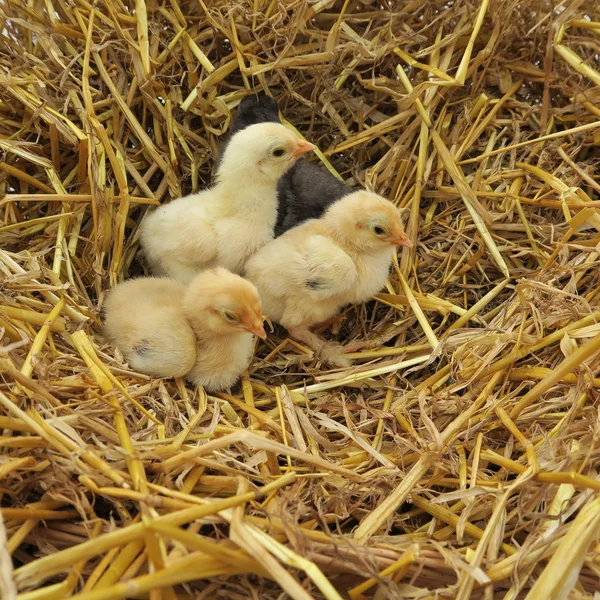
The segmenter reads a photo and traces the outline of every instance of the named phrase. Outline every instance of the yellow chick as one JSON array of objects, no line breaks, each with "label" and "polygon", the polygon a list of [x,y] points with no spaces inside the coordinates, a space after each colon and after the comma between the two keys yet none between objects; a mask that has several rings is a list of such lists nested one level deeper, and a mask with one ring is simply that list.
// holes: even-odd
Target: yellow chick
[{"label": "yellow chick", "polygon": [[207,391],[215,392],[230,388],[250,363],[254,347],[254,334],[265,339],[261,303],[256,289],[252,283],[222,268],[200,272],[188,286],[168,278],[143,278],[128,280],[118,285],[109,293],[105,305],[105,333],[107,340],[120,349],[132,368],[138,372],[158,377],[185,377],[195,385],[203,385]]},{"label": "yellow chick", "polygon": [[220,266],[239,274],[246,260],[261,247],[272,239],[277,216],[277,181],[302,155],[314,149],[314,145],[307,142],[281,124],[269,122],[255,124],[236,133],[227,146],[217,172],[215,187],[177,199],[149,214],[140,225],[140,244],[153,274],[167,276],[188,284],[201,269]]},{"label": "yellow chick", "polygon": [[335,366],[346,366],[350,363],[341,354],[340,349],[327,346],[321,338],[308,329],[313,326],[330,319],[346,304],[368,301],[385,286],[396,245],[412,247],[402,225],[401,212],[392,203],[378,195],[363,190],[348,195],[333,203],[321,218],[309,221],[290,230],[265,246],[250,258],[245,269],[246,277],[255,284],[260,294],[265,314],[271,319],[286,327],[291,336],[303,342],[320,354],[323,360]]}]

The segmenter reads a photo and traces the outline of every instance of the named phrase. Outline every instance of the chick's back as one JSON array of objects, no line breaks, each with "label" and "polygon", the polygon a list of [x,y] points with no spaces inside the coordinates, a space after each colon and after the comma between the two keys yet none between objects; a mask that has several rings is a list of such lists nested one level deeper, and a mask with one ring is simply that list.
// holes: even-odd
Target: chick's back
[{"label": "chick's back", "polygon": [[352,189],[340,181],[327,170],[321,166],[311,163],[306,160],[301,160],[278,181],[278,198],[280,208],[274,232],[276,238],[290,229],[308,220],[320,218],[330,205],[344,196],[352,193]]},{"label": "chick's back", "polygon": [[181,281],[190,282],[197,272],[193,261],[203,261],[206,267],[210,267],[215,259],[217,242],[213,224],[215,216],[214,198],[209,189],[201,192],[173,200],[169,203],[161,206],[146,215],[140,226],[140,242],[146,259],[153,273],[157,275],[169,275]]},{"label": "chick's back", "polygon": [[196,359],[196,342],[194,334],[183,312],[183,300],[186,288],[183,284],[168,278],[141,278],[126,281],[118,285],[109,293],[104,307],[105,319],[104,333],[108,341],[119,348],[132,368],[138,372],[158,377],[183,377],[193,366]]}]

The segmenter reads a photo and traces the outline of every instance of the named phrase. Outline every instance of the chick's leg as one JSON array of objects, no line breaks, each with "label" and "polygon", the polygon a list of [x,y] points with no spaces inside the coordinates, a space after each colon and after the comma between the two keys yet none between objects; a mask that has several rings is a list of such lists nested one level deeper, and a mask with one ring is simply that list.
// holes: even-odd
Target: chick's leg
[{"label": "chick's leg", "polygon": [[344,321],[345,320],[345,316],[341,315],[337,315],[337,316],[331,318],[324,321],[318,323],[312,326],[313,329],[317,329],[340,323]]},{"label": "chick's leg", "polygon": [[351,364],[349,360],[343,357],[339,346],[330,345],[317,335],[305,327],[291,327],[287,330],[292,337],[304,343],[318,354],[323,361],[334,367],[347,367]]},{"label": "chick's leg", "polygon": [[304,327],[291,327],[287,328],[290,335],[297,340],[304,343],[315,352],[320,353],[325,346],[326,342],[316,334]]}]

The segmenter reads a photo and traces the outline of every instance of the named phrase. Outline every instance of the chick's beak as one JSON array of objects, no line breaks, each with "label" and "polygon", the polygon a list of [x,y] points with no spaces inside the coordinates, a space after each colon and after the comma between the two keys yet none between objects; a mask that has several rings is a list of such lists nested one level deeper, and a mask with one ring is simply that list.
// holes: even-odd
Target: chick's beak
[{"label": "chick's beak", "polygon": [[394,245],[403,247],[412,248],[413,244],[406,234],[403,233],[393,237],[389,238],[389,242]]},{"label": "chick's beak", "polygon": [[315,145],[304,140],[300,140],[295,144],[295,149],[292,154],[296,158],[315,149],[316,147]]},{"label": "chick's beak", "polygon": [[264,340],[267,338],[267,335],[262,322],[257,322],[252,325],[246,328],[248,329],[246,330],[253,334]]}]

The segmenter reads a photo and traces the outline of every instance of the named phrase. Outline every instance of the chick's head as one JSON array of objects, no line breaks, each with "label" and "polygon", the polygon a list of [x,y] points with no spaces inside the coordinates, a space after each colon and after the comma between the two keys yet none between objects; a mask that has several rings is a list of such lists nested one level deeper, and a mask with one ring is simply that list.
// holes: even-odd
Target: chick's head
[{"label": "chick's head", "polygon": [[314,149],[314,145],[304,140],[280,123],[268,122],[261,122],[249,126],[236,133],[232,138],[225,151],[218,175],[221,180],[227,175],[234,176],[236,172],[252,170],[254,175],[258,174],[269,181],[277,181],[296,161],[300,156]]},{"label": "chick's head", "polygon": [[252,94],[243,98],[238,107],[237,114],[235,118],[230,125],[229,132],[230,137],[239,131],[253,124],[264,122],[273,122],[280,123],[278,107],[277,102],[272,98],[262,93],[257,95]]},{"label": "chick's head", "polygon": [[392,203],[379,195],[364,191],[358,191],[344,197],[330,206],[323,218],[329,226],[342,241],[365,251],[376,251],[395,246],[412,247],[412,243],[409,239],[403,227],[401,211]]},{"label": "chick's head", "polygon": [[275,122],[279,123],[279,112],[277,102],[272,98],[263,93],[255,95],[254,94],[243,97],[238,107],[238,116],[245,117],[251,117],[255,119],[251,123],[270,122]]},{"label": "chick's head", "polygon": [[238,331],[247,331],[265,340],[266,334],[263,325],[262,307],[258,293],[254,285],[247,280],[222,268],[202,272],[193,279],[188,288],[184,300],[184,307],[187,317],[195,331],[199,334],[208,331],[216,335],[229,335]]}]

